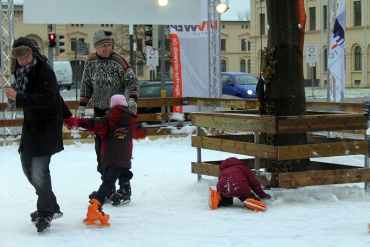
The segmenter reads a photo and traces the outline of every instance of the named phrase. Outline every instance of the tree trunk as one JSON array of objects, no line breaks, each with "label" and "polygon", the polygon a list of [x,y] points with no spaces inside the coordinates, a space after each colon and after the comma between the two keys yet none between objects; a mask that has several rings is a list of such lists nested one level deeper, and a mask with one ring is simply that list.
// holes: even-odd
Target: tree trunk
[{"label": "tree trunk", "polygon": [[[286,0],[282,1],[272,0],[267,0],[267,16],[269,28],[268,29],[268,46],[265,51],[265,65],[263,71],[266,87],[265,110],[265,114],[271,116],[300,116],[306,114],[306,100],[304,87],[303,70],[303,55],[304,37],[306,17],[304,6],[304,0]],[[267,171],[272,172],[279,172],[300,171],[309,169],[309,158],[302,160],[289,160],[285,161],[267,160]],[[269,134],[266,135],[266,141],[268,145],[281,146],[307,144],[307,138],[306,133],[296,133],[294,134],[279,134],[275,135]]]}]

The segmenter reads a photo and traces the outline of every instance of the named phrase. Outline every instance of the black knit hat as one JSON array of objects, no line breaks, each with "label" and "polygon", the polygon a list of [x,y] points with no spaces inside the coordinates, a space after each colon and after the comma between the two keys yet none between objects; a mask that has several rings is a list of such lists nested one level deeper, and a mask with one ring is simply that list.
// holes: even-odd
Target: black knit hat
[{"label": "black knit hat", "polygon": [[33,53],[38,53],[39,51],[38,47],[37,47],[31,39],[24,37],[20,37],[14,41],[13,48],[11,54],[12,58],[20,58],[25,57]]}]

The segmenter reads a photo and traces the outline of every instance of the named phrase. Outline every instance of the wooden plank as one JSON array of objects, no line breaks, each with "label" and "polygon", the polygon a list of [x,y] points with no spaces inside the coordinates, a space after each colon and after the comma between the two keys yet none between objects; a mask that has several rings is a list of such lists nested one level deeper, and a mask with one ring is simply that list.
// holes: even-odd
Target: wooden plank
[{"label": "wooden plank", "polygon": [[354,103],[334,102],[319,102],[307,101],[306,104],[306,108],[308,111],[312,111],[333,112],[354,112],[363,113],[364,111],[363,104],[361,103]]},{"label": "wooden plank", "polygon": [[191,172],[195,174],[199,174],[203,175],[212,176],[218,177],[219,173],[219,166],[217,165],[206,163],[191,162]]},{"label": "wooden plank", "polygon": [[186,98],[140,98],[138,101],[138,107],[152,107],[169,106],[186,105]]},{"label": "wooden plank", "polygon": [[[278,173],[269,173],[261,170],[257,171],[250,167],[254,161],[254,159],[249,159],[248,166],[262,185],[269,187],[280,188],[292,188],[306,186],[338,184],[350,183],[369,182],[370,180],[370,168],[344,165],[331,163],[315,162],[311,162],[311,166],[321,170],[314,170],[302,172]],[[219,164],[223,161],[208,161],[204,162],[191,162],[192,169],[192,173],[197,174],[218,177],[219,175]]]},{"label": "wooden plank", "polygon": [[[152,107],[169,106],[184,105],[184,102],[186,102],[186,98],[141,98],[138,102],[138,107]],[[79,105],[79,101],[65,101],[65,102],[69,109],[76,109]],[[90,104],[86,107],[90,109],[94,107]]]},{"label": "wooden plank", "polygon": [[192,146],[194,147],[220,151],[233,153],[247,155],[255,157],[259,157],[269,159],[274,159],[274,160],[278,159],[278,147],[274,146],[270,146],[261,144],[256,144],[249,142],[244,142],[232,140],[220,139],[212,137],[208,137],[192,136]]},{"label": "wooden plank", "polygon": [[[332,170],[318,171],[298,172],[271,174],[273,177],[277,177],[273,181],[273,183],[265,184],[264,185],[272,187],[288,188],[292,188],[304,186],[324,185],[335,184],[355,183],[364,182],[370,182],[370,168],[358,168],[356,167],[351,169],[342,169]],[[256,175],[260,177],[257,173]]]},{"label": "wooden plank", "polygon": [[340,141],[347,142],[347,141],[364,140],[364,137],[362,136],[356,136],[359,138],[333,138],[322,135],[321,136],[317,135],[314,135],[308,134],[307,137],[308,144],[312,144],[327,143],[332,143]]},{"label": "wooden plank", "polygon": [[188,105],[204,106],[211,107],[231,108],[246,109],[258,109],[258,108],[260,104],[258,100],[256,99],[241,99],[243,98],[238,99],[218,98],[207,98],[191,97],[187,97]]},{"label": "wooden plank", "polygon": [[[258,109],[259,105],[258,100],[254,99],[234,99],[222,98],[216,99],[206,98],[187,97],[183,98],[141,98],[138,103],[138,107],[165,106],[171,106],[188,104],[189,105],[207,106],[218,107],[226,107],[244,109]],[[338,112],[363,112],[363,104],[361,103],[328,102],[313,102],[307,101],[306,106],[308,111]],[[76,101],[65,101],[66,105],[71,109],[77,109],[79,102],[78,100]],[[6,107],[6,103],[0,103],[0,110],[3,111]],[[92,108],[92,104],[88,104],[87,108]],[[17,109],[21,111],[21,108]]]},{"label": "wooden plank", "polygon": [[276,132],[276,126],[275,119],[272,117],[263,116],[251,114],[234,114],[230,113],[226,114],[222,113],[208,113],[194,112],[190,114],[192,125],[196,126],[214,128],[218,128],[226,130],[241,131],[257,132],[274,133]]},{"label": "wooden plank", "polygon": [[298,116],[280,117],[276,117],[277,133],[298,133],[320,131],[326,131],[349,130],[362,130],[367,128],[367,118],[364,114],[356,113],[349,114],[330,114],[314,115]]},{"label": "wooden plank", "polygon": [[198,112],[194,113],[191,113],[192,124],[196,126],[218,128],[229,130],[242,131],[261,132],[273,134],[296,133],[312,132],[317,131],[357,130],[362,130],[367,128],[367,118],[364,114],[356,113],[310,115],[302,116],[271,117],[252,114],[215,113],[209,113]]},{"label": "wooden plank", "polygon": [[305,145],[283,146],[279,146],[277,152],[278,160],[284,160],[301,159],[312,158],[327,157],[336,156],[359,155],[364,155],[368,153],[368,145],[367,141],[361,141],[357,140],[349,141],[342,141],[341,139],[337,139],[337,143],[332,141],[328,143],[311,144]]},{"label": "wooden plank", "polygon": [[[192,162],[191,165],[192,173],[197,174],[212,176],[218,177],[219,175],[219,166],[222,162],[224,160],[219,160],[221,161],[212,161],[196,162]],[[238,159],[241,161],[250,169],[254,169],[255,165],[254,167],[255,159],[253,158],[248,158],[246,159]],[[263,159],[260,165],[261,168],[264,168],[264,161]]]},{"label": "wooden plank", "polygon": [[281,146],[272,146],[261,144],[255,144],[251,142],[233,140],[229,140],[222,138],[202,136],[192,136],[192,146],[194,147],[226,152],[241,154],[268,159],[277,160],[285,160],[300,159],[324,157],[366,154],[368,153],[368,146],[367,141],[357,140],[352,140],[344,141],[340,139],[333,139],[328,143],[309,144],[305,145]]},{"label": "wooden plank", "polygon": [[[174,119],[174,117],[173,113],[152,113],[150,114],[139,114],[138,117],[138,122],[152,122],[163,121],[167,121],[173,119]],[[182,113],[185,122],[190,120],[190,114],[188,113]]]},{"label": "wooden plank", "polygon": [[16,119],[14,120],[0,120],[0,127],[13,127],[22,126],[23,124],[23,119]]}]

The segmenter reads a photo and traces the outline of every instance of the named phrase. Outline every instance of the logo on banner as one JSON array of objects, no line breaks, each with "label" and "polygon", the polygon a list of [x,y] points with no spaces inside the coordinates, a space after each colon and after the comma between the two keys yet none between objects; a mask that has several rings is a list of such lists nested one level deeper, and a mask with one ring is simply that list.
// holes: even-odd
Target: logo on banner
[{"label": "logo on banner", "polygon": [[[206,35],[208,34],[207,29],[207,21],[203,21],[200,25],[170,25],[170,29],[171,28],[179,35],[195,36]],[[219,22],[215,21],[210,24],[210,28],[214,30],[218,30],[218,23]]]}]

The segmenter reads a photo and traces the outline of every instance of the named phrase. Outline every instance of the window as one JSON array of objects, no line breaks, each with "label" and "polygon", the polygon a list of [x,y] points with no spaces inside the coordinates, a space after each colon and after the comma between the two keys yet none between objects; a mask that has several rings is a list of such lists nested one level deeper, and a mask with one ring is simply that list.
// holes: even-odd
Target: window
[{"label": "window", "polygon": [[143,40],[141,39],[137,39],[137,51],[138,51],[142,52],[143,50]]},{"label": "window", "polygon": [[241,51],[246,51],[246,39],[241,39]]},{"label": "window", "polygon": [[226,60],[222,59],[221,62],[221,72],[226,72],[227,71],[226,64]]},{"label": "window", "polygon": [[142,61],[139,61],[137,64],[137,75],[140,76],[144,76],[144,65]]},{"label": "window", "polygon": [[354,83],[356,85],[360,85],[361,84],[361,80],[355,80]]},{"label": "window", "polygon": [[248,40],[248,51],[252,50],[251,49],[251,42],[252,41]]},{"label": "window", "polygon": [[327,6],[325,6],[327,5],[323,6],[323,21],[322,19],[323,24],[323,28],[324,30],[327,29]]},{"label": "window", "polygon": [[323,53],[324,61],[324,71],[327,71],[328,70],[328,66],[327,62],[328,60],[328,56],[327,52],[328,52],[326,48],[325,48]]},{"label": "window", "polygon": [[240,72],[246,72],[246,63],[244,59],[241,59],[240,62]]},{"label": "window", "polygon": [[248,62],[247,67],[248,65],[248,73],[251,73],[251,61],[249,58]]},{"label": "window", "polygon": [[361,52],[362,52],[361,48],[358,46],[357,46],[354,51],[355,55],[354,57],[355,59],[355,70],[362,70],[362,56]]},{"label": "window", "polygon": [[226,51],[226,39],[221,39],[221,51]]},{"label": "window", "polygon": [[310,30],[316,30],[316,12],[315,7],[311,7],[309,8],[310,24],[309,22],[310,26]]},{"label": "window", "polygon": [[325,47],[323,55],[324,57],[324,71],[327,71],[328,69],[328,51]]},{"label": "window", "polygon": [[222,75],[221,79],[221,83],[224,85],[226,85],[229,83],[227,82],[232,82],[232,80],[231,76],[227,75]]},{"label": "window", "polygon": [[265,14],[261,14],[259,15],[260,17],[260,34],[265,34]]},{"label": "window", "polygon": [[354,1],[354,26],[361,26],[361,1]]}]

